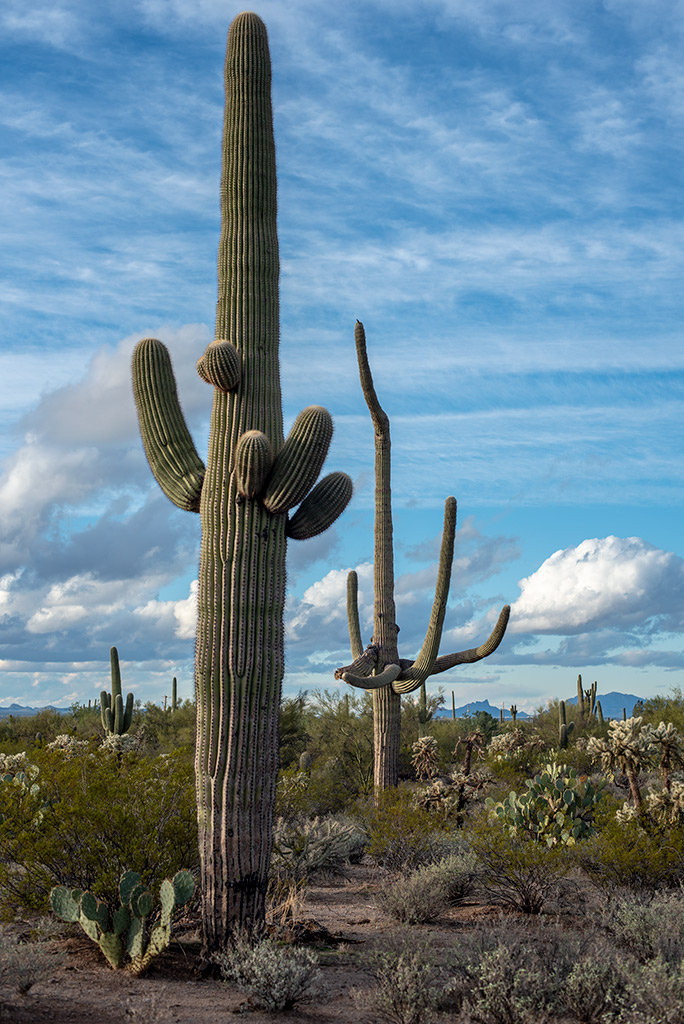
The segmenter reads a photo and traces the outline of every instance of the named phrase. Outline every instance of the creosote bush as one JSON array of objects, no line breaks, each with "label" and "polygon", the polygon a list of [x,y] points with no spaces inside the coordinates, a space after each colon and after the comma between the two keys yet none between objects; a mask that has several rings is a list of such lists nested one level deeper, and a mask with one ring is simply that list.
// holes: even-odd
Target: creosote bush
[{"label": "creosote bush", "polygon": [[478,890],[480,894],[494,903],[510,906],[524,913],[537,914],[551,901],[563,907],[571,899],[565,879],[573,864],[564,846],[549,848],[529,838],[512,835],[501,824],[480,819],[472,827],[470,836],[472,847],[479,861]]},{"label": "creosote bush", "polygon": [[369,836],[368,853],[378,862],[390,870],[409,871],[417,867],[442,859],[453,843],[444,829],[444,825],[424,808],[416,806],[413,793],[408,787],[400,786],[380,793],[377,803],[370,801],[357,805],[358,815]]},{"label": "creosote bush", "polygon": [[278,947],[268,938],[253,946],[243,940],[239,940],[227,950],[214,955],[213,960],[218,966],[225,981],[236,986],[249,997],[251,1008],[277,1012],[288,1011],[300,1003],[319,996],[324,992],[317,955],[309,949],[292,947]]},{"label": "creosote bush", "polygon": [[119,878],[125,870],[138,870],[146,886],[157,890],[163,878],[185,867],[197,867],[196,816],[191,755],[188,750],[149,759],[137,754],[111,755],[94,747],[65,754],[62,750],[35,750],[31,755],[39,770],[36,793],[22,793],[13,785],[0,788],[0,913],[12,918],[18,909],[48,911],[50,890],[56,885],[90,890],[113,910],[118,906]]}]

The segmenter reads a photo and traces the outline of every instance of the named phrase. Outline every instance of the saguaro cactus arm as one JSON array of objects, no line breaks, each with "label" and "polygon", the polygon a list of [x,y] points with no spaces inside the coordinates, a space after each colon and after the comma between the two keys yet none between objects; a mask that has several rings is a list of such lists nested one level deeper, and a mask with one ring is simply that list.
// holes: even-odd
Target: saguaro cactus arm
[{"label": "saguaro cactus arm", "polygon": [[[340,514],[351,496],[351,480],[344,474],[331,474],[314,487],[329,446],[333,425],[329,413],[317,405],[303,410],[284,441],[280,385],[276,170],[271,99],[271,65],[266,29],[258,15],[243,11],[230,25],[226,55],[221,207],[215,339],[196,363],[199,376],[214,388],[206,473],[195,451],[180,411],[169,356],[160,342],[147,339],[137,347],[133,362],[134,388],[146,453],[161,487],[179,507],[200,512],[202,529],[195,664],[197,731],[195,769],[201,873],[203,943],[206,955],[225,947],[232,935],[245,932],[257,935],[263,929],[278,758],[277,728],[284,663],[284,622],[286,533],[299,540],[323,531]],[[288,523],[288,511],[300,506]]]},{"label": "saguaro cactus arm", "polygon": [[407,669],[402,669],[398,679],[393,682],[393,690],[398,693],[409,693],[416,689],[433,673],[435,661],[439,648],[448,598],[452,566],[457,512],[456,498],[448,497],[445,503],[445,515],[437,581],[431,616],[423,646],[412,666]]},{"label": "saguaro cactus arm", "polygon": [[133,390],[145,453],[153,473],[165,494],[181,509],[198,512],[205,468],[196,450],[179,404],[175,379],[168,351],[161,341],[148,337],[137,344],[132,361]]},{"label": "saguaro cactus arm", "polygon": [[504,605],[495,626],[487,640],[478,647],[438,657],[435,661],[431,674],[437,674],[460,664],[470,664],[486,658],[496,650],[503,639],[510,616],[510,605]]},{"label": "saguaro cactus arm", "polygon": [[361,634],[358,605],[358,576],[355,570],[349,572],[347,579],[347,607],[348,625],[351,650],[353,659],[360,657],[363,652],[363,646]]}]

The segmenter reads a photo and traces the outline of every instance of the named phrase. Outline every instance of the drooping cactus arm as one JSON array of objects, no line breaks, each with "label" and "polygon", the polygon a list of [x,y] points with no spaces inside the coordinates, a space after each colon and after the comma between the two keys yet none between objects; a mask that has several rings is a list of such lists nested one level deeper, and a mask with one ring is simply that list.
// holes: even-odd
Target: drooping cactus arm
[{"label": "drooping cactus arm", "polygon": [[168,350],[158,339],[147,338],[138,343],[134,350],[132,364],[133,389],[145,453],[153,473],[165,494],[181,509],[198,512],[205,468],[186,425],[178,399],[175,379]]},{"label": "drooping cactus arm", "polygon": [[400,677],[393,682],[393,688],[396,693],[409,693],[418,688],[433,671],[439,648],[448,598],[452,564],[457,513],[457,504],[454,496],[446,499],[443,531],[436,588],[430,620],[423,646],[411,668],[401,670]]},{"label": "drooping cactus arm", "polygon": [[358,677],[368,677],[372,674],[378,663],[379,649],[377,645],[371,643],[366,648],[354,661],[351,665],[342,667],[336,670],[334,674],[335,679],[339,680],[344,678],[345,674],[349,674]]},{"label": "drooping cactus arm", "polygon": [[435,661],[430,675],[434,675],[447,670],[457,665],[473,663],[488,657],[496,650],[504,636],[510,615],[510,605],[505,605],[502,609],[496,624],[488,639],[479,647],[438,657]]},{"label": "drooping cactus arm", "polygon": [[358,607],[358,574],[353,570],[349,572],[347,579],[347,613],[351,650],[353,659],[359,658],[363,652]]},{"label": "drooping cactus arm", "polygon": [[378,675],[373,676],[359,676],[343,670],[341,677],[343,681],[356,687],[368,690],[380,689],[393,683],[401,671],[400,665],[396,664],[391,664],[386,666],[382,672]]}]

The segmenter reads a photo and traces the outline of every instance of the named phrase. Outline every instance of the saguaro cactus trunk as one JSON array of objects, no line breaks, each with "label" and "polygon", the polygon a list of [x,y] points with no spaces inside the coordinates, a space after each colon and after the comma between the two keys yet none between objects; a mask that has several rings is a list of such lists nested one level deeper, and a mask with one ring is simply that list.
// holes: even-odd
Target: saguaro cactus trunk
[{"label": "saguaro cactus trunk", "polygon": [[[214,390],[206,473],[180,413],[168,352],[153,338],[139,342],[133,357],[133,378],[142,436],[150,465],[165,493],[180,507],[200,512],[202,526],[195,675],[197,710],[196,782],[203,905],[203,939],[206,953],[222,948],[236,931],[257,933],[263,928],[278,756],[277,729],[284,661],[283,636],[286,536],[303,540],[327,529],[351,498],[351,481],[345,473],[330,473],[310,492],[325,459],[333,430],[328,411],[316,405],[301,412],[284,442],[279,371],[279,263],[276,227],[276,174],[270,90],[271,71],[266,28],[256,15],[244,12],[235,19],[229,31],[225,70],[226,99],[221,190],[222,227],[219,248],[216,338],[197,362],[198,373]],[[288,520],[288,510],[299,504],[297,512]]]},{"label": "saguaro cactus trunk", "polygon": [[473,663],[486,657],[495,651],[502,639],[509,619],[510,606],[504,606],[495,627],[487,641],[477,648],[442,656],[438,655],[450,583],[456,521],[456,500],[452,497],[447,498],[435,596],[424,644],[415,660],[399,659],[397,641],[398,631],[394,594],[393,539],[391,500],[391,448],[389,418],[380,405],[374,386],[368,360],[364,327],[357,321],[355,339],[362,390],[370,413],[375,433],[375,516],[373,637],[367,647],[363,649],[358,611],[358,580],[355,571],[348,575],[347,608],[353,663],[336,671],[335,677],[355,686],[373,690],[374,722],[374,782],[376,793],[397,784],[400,737],[400,696],[418,689],[428,677],[464,663]]}]

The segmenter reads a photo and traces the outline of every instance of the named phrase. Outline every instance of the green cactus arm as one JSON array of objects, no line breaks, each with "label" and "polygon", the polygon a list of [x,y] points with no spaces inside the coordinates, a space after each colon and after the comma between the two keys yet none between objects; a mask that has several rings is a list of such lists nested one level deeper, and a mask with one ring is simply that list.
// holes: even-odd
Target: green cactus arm
[{"label": "green cactus arm", "polygon": [[261,430],[250,430],[241,435],[236,448],[235,466],[237,490],[240,495],[248,499],[256,498],[261,493],[274,462],[272,446],[267,436]]},{"label": "green cactus arm", "polygon": [[333,431],[332,419],[327,409],[320,406],[310,406],[303,410],[297,417],[286,440],[276,458],[262,501],[266,509],[273,514],[285,512],[302,501],[314,485],[327,455]]},{"label": "green cactus arm", "polygon": [[348,625],[351,649],[353,659],[359,658],[363,652],[358,606],[358,574],[353,570],[349,572],[347,579],[347,609]]},{"label": "green cactus arm", "polygon": [[113,733],[118,736],[122,735],[124,731],[124,708],[123,699],[120,693],[114,697],[114,712]]},{"label": "green cactus arm", "polygon": [[117,647],[113,646],[110,649],[111,681],[111,691],[112,703],[117,695],[122,695],[121,676],[118,652]]},{"label": "green cactus arm", "polygon": [[178,400],[175,380],[168,351],[161,341],[150,338],[139,341],[134,350],[132,364],[133,390],[144,448],[152,472],[166,495],[181,509],[198,512],[205,469],[186,425]]},{"label": "green cactus arm", "polygon": [[438,657],[435,661],[431,674],[437,674],[447,670],[459,664],[470,664],[486,658],[496,650],[503,639],[510,616],[510,605],[504,605],[495,626],[487,640],[479,647]]},{"label": "green cactus arm", "polygon": [[328,529],[344,510],[351,499],[353,491],[352,479],[346,473],[337,472],[326,475],[309,493],[287,524],[286,534],[289,539],[305,540],[318,535]]},{"label": "green cactus arm", "polygon": [[457,504],[454,497],[448,497],[445,503],[444,525],[440,553],[437,583],[429,625],[423,645],[412,667],[401,671],[401,675],[393,683],[393,688],[396,693],[408,693],[418,688],[433,671],[439,648],[448,598],[452,566],[457,513]]},{"label": "green cactus arm", "polygon": [[391,664],[386,666],[380,674],[372,676],[357,676],[350,672],[344,671],[341,677],[343,681],[351,685],[368,690],[380,689],[393,683],[399,675],[401,671],[401,666],[397,664]]},{"label": "green cactus arm", "polygon": [[112,732],[113,728],[113,719],[111,707],[111,696],[106,690],[102,690],[100,696],[101,723],[105,732]]}]

